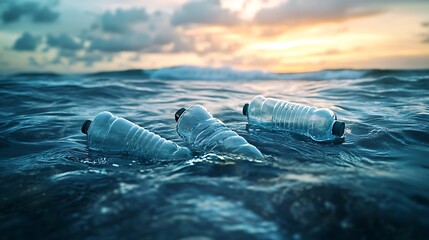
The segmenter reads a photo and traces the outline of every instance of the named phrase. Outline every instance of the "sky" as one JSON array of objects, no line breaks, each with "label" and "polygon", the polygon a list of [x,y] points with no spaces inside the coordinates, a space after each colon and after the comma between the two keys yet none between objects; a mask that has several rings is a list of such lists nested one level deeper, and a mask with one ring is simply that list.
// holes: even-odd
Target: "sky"
[{"label": "sky", "polygon": [[233,0],[92,0],[88,1],[74,0],[0,0],[0,73],[37,72],[77,73],[131,69],[149,69],[185,65],[215,67],[226,67],[243,70],[257,70],[279,72],[302,72],[326,69],[429,69],[429,0]]}]

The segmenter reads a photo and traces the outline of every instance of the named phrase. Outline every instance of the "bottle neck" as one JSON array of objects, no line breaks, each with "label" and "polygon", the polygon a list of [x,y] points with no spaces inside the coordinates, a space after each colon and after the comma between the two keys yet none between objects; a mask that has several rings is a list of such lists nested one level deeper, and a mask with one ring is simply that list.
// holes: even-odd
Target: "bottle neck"
[{"label": "bottle neck", "polygon": [[83,124],[81,128],[81,132],[85,134],[88,134],[88,130],[92,122],[91,120],[86,120]]},{"label": "bottle neck", "polygon": [[335,121],[333,125],[332,132],[333,135],[339,136],[343,136],[345,131],[345,123],[340,121]]}]

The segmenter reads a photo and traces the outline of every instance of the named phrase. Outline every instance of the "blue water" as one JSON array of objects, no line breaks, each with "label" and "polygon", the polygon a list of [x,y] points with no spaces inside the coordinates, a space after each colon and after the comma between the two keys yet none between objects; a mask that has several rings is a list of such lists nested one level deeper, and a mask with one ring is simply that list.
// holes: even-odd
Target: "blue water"
[{"label": "blue water", "polygon": [[[296,74],[279,74],[255,71],[243,72],[226,69],[179,67],[143,71],[137,70],[80,75],[22,74],[0,77],[0,235],[2,239],[116,239],[176,239],[193,237],[207,239],[426,239],[429,233],[429,71],[341,70]],[[130,120],[181,145],[185,145],[175,131],[174,113],[180,108],[196,104],[204,105],[210,112],[261,150],[266,157],[263,162],[212,153],[197,156],[187,161],[158,162],[126,156],[110,155],[92,151],[87,148],[85,135],[80,132],[82,122],[105,110]],[[297,134],[249,128],[241,111],[242,105],[258,94],[314,106],[331,108],[347,125],[344,143],[319,144]]]}]

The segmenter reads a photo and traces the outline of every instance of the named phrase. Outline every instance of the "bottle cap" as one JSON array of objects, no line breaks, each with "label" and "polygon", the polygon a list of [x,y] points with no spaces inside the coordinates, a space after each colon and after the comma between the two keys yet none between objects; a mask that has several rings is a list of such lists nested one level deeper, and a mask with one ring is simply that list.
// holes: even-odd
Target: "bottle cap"
[{"label": "bottle cap", "polygon": [[187,110],[184,108],[182,108],[178,110],[175,114],[175,121],[177,122],[180,117],[183,113],[184,112]]},{"label": "bottle cap", "polygon": [[92,122],[91,120],[86,120],[83,124],[81,128],[81,132],[85,134],[87,134],[88,129]]},{"label": "bottle cap", "polygon": [[338,136],[342,136],[344,134],[345,128],[345,124],[344,122],[336,121],[335,120],[332,130],[332,134]]},{"label": "bottle cap", "polygon": [[246,116],[248,112],[249,105],[247,102],[243,107],[242,111],[243,115],[245,115]]}]

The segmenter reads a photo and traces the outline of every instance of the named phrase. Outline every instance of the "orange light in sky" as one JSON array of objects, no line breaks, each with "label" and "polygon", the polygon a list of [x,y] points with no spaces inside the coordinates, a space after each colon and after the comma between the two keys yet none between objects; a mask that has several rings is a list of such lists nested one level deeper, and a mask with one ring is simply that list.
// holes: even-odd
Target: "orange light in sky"
[{"label": "orange light in sky", "polygon": [[[321,1],[319,6],[310,5],[316,0],[226,1],[200,0],[165,0],[155,3],[143,1],[103,2],[96,0],[90,4],[103,6],[101,10],[89,9],[70,0],[62,0],[57,6],[60,17],[55,23],[36,24],[23,17],[18,24],[0,23],[0,71],[42,71],[79,72],[111,70],[130,68],[155,68],[182,65],[190,65],[234,68],[248,70],[258,70],[282,72],[297,72],[339,68],[429,68],[429,2],[419,1],[345,1],[333,0]],[[60,36],[61,33],[82,44],[74,50],[67,49],[65,45],[53,44],[47,40],[49,35]],[[26,33],[31,34],[38,45],[33,50],[23,49],[14,49],[18,41]],[[133,12],[148,15],[139,19],[131,18]],[[102,24],[116,24],[112,33]],[[260,11],[266,11],[271,8],[272,15],[259,15]]]}]

